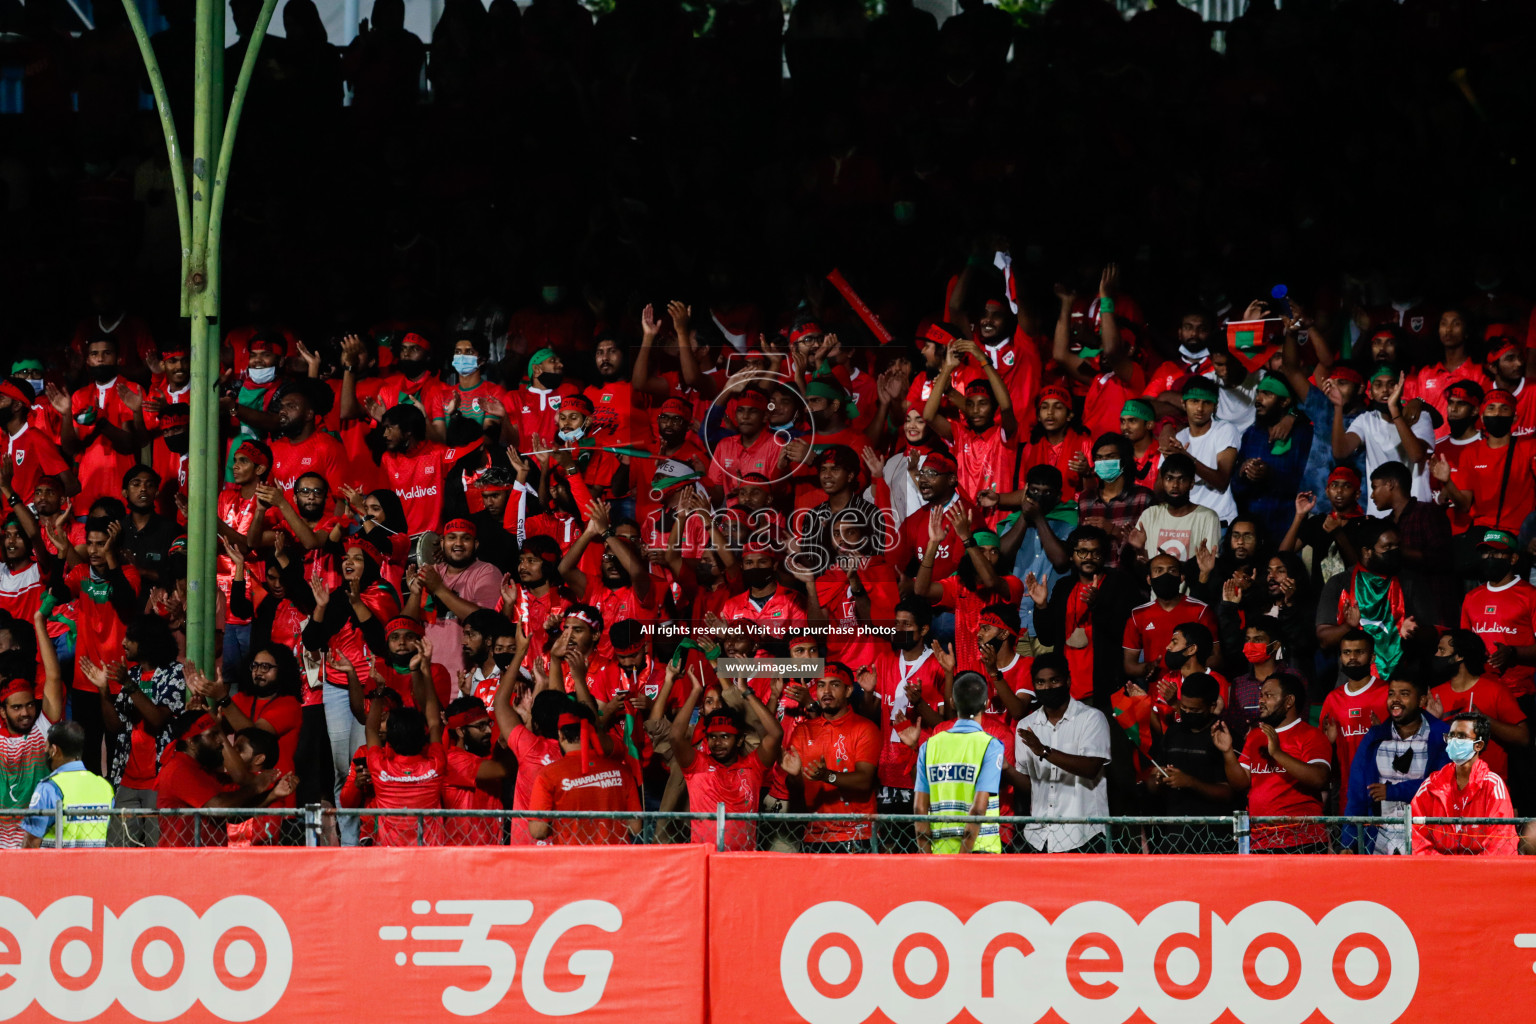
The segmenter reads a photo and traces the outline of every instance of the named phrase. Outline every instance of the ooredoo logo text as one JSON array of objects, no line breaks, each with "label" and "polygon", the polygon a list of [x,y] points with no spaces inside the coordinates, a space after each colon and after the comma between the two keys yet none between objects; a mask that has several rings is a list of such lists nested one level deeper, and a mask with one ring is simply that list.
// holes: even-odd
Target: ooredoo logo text
[{"label": "ooredoo logo text", "polygon": [[292,943],[282,917],[261,899],[246,895],[226,896],[200,915],[179,900],[168,896],[147,896],[118,911],[87,895],[59,898],[36,915],[19,902],[0,896],[0,1020],[16,1017],[35,1001],[44,1012],[60,1020],[81,1021],[104,1015],[116,1001],[129,1014],[141,1020],[162,1021],[177,1018],[199,1003],[218,1019],[237,1022],[253,1020],[272,1010],[287,988],[292,968]]},{"label": "ooredoo logo text", "polygon": [[1337,906],[1317,921],[1290,903],[1269,901],[1248,905],[1227,920],[1197,902],[1164,903],[1138,921],[1113,903],[1085,902],[1068,907],[1051,922],[1028,904],[1005,901],[988,904],[963,922],[945,906],[926,901],[901,904],[876,922],[862,908],[843,902],[821,902],[802,913],[786,933],[781,949],[780,976],[789,1003],[810,1024],[845,1024],[881,1011],[895,1024],[938,1024],[967,1011],[982,1024],[1031,1023],[1052,1009],[1069,1024],[1123,1024],[1139,1011],[1156,1024],[1211,1024],[1229,1010],[1239,1021],[1268,1024],[1301,1024],[1317,1010],[1334,1022],[1389,1024],[1406,1010],[1419,982],[1419,955],[1411,930],[1393,911],[1375,902],[1357,901]]}]

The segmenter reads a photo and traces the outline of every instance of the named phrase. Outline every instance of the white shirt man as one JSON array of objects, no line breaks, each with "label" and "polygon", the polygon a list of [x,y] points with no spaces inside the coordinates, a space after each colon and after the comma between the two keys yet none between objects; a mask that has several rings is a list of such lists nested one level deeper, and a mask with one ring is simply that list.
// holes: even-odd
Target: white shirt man
[{"label": "white shirt man", "polygon": [[[1016,768],[1030,778],[1030,816],[1037,818],[1071,818],[1108,817],[1109,811],[1106,776],[1103,769],[1111,760],[1109,723],[1100,711],[1067,696],[1063,705],[1051,692],[1069,694],[1068,671],[1061,655],[1050,654],[1036,657],[1033,674],[1036,698],[1042,705],[1024,719],[1014,743]],[[1080,849],[1104,831],[1103,824],[1036,825],[1026,826],[1023,839],[1037,852],[1068,852]]]}]

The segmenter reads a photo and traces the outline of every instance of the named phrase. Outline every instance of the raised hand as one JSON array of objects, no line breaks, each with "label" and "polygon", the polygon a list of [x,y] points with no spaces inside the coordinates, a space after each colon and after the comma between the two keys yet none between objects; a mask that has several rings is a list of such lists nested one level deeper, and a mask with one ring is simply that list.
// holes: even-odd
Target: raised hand
[{"label": "raised hand", "polygon": [[1037,608],[1042,608],[1047,604],[1049,597],[1049,588],[1044,576],[1038,576],[1033,573],[1027,573],[1025,580],[1025,591]]},{"label": "raised hand", "polygon": [[1213,744],[1219,752],[1225,754],[1233,749],[1233,739],[1224,720],[1219,719],[1211,726],[1211,732]]},{"label": "raised hand", "polygon": [[1099,288],[1100,297],[1112,297],[1116,294],[1118,287],[1118,268],[1116,264],[1110,263],[1102,270]]},{"label": "raised hand", "polygon": [[670,300],[667,306],[668,314],[672,322],[674,330],[680,340],[690,335],[692,308],[679,300]]},{"label": "raised hand", "polygon": [[655,314],[653,304],[647,304],[642,311],[641,321],[642,331],[642,344],[651,344],[659,334],[661,329],[661,325]]},{"label": "raised hand", "polygon": [[1129,545],[1137,550],[1144,551],[1147,543],[1147,536],[1145,531],[1138,523],[1127,531],[1125,539]]},{"label": "raised hand", "polygon": [[935,508],[930,510],[928,514],[928,550],[936,549],[948,532],[944,513]]},{"label": "raised hand", "polygon": [[610,526],[610,507],[608,503],[598,499],[594,499],[588,503],[586,510],[588,517],[588,530],[596,536],[604,534]]},{"label": "raised hand", "polygon": [[1445,718],[1445,709],[1442,700],[1437,694],[1432,691],[1425,705],[1425,711],[1435,718]]},{"label": "raised hand", "polygon": [[1298,517],[1304,517],[1310,514],[1316,507],[1317,502],[1316,495],[1309,491],[1302,491],[1295,497],[1295,509]]},{"label": "raised hand", "polygon": [[803,767],[801,758],[797,751],[790,749],[785,751],[781,760],[781,766],[786,775],[798,777],[801,773]]},{"label": "raised hand", "polygon": [[872,447],[866,445],[861,453],[864,464],[870,473],[872,480],[882,478],[887,460]]},{"label": "raised hand", "polygon": [[295,345],[298,354],[306,364],[309,377],[315,378],[320,376],[321,358],[319,354],[309,349],[302,340],[298,340]]},{"label": "raised hand", "polygon": [[50,382],[45,385],[44,393],[53,409],[62,416],[67,417],[72,416],[72,403],[71,396],[60,389],[54,383]]},{"label": "raised hand", "polygon": [[1202,576],[1207,576],[1216,568],[1217,555],[1216,551],[1212,549],[1207,540],[1202,540],[1196,552],[1196,562]]},{"label": "raised hand", "polygon": [[136,388],[126,382],[120,381],[116,387],[116,391],[124,406],[132,412],[138,412],[143,406],[143,396]]},{"label": "raised hand", "polygon": [[1450,482],[1452,470],[1450,463],[1445,454],[1441,452],[1434,455],[1429,462],[1429,468],[1433,478],[1442,483]]},{"label": "raised hand", "polygon": [[947,649],[942,648],[937,641],[930,641],[930,648],[936,661],[946,674],[953,673],[957,663],[952,643]]}]

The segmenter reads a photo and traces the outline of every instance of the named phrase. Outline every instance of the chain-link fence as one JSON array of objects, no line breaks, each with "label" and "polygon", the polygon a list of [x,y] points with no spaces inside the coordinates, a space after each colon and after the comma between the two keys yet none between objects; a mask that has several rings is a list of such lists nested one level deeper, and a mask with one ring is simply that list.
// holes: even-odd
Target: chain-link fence
[{"label": "chain-link fence", "polygon": [[0,847],[25,846],[26,837],[46,830],[45,846],[54,846],[53,836],[65,835],[65,846],[162,847],[389,846],[626,845],[700,843],[722,851],[881,853],[960,852],[967,824],[977,827],[970,844],[982,852],[1030,853],[1205,854],[1298,853],[1410,854],[1414,834],[1446,853],[1536,853],[1536,819],[1467,819],[1410,817],[1251,817],[1244,813],[1207,817],[980,818],[968,816],[764,814],[678,812],[562,812],[378,809],[339,809],[316,805],[294,809],[56,809],[38,818],[21,811],[0,810]]}]

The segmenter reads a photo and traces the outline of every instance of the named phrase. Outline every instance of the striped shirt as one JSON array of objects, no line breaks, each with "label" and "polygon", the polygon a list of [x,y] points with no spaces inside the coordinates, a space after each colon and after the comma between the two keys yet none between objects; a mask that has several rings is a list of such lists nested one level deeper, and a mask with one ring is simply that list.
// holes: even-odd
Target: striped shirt
[{"label": "striped shirt", "polygon": [[[46,755],[48,731],[52,724],[40,713],[31,729],[25,736],[15,736],[0,730],[0,808],[28,808],[37,785],[50,773]],[[24,847],[26,833],[22,827],[23,815],[0,815],[0,849],[20,849]]]}]

